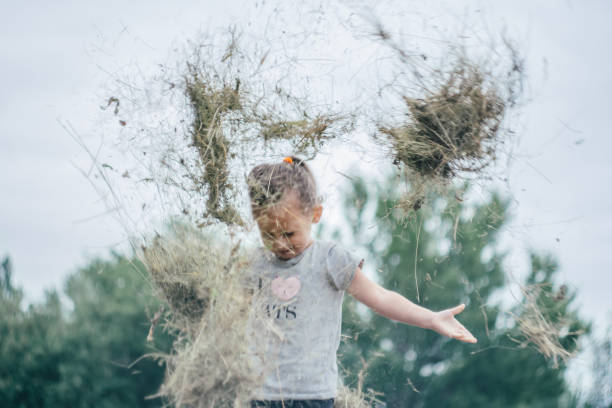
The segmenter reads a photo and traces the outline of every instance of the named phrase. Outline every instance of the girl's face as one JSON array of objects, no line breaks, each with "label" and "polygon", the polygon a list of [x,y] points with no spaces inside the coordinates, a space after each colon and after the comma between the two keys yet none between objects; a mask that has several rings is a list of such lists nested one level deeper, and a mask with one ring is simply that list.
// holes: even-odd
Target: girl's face
[{"label": "girl's face", "polygon": [[295,191],[289,191],[284,196],[280,202],[273,207],[261,213],[256,220],[261,233],[264,245],[276,255],[278,259],[286,260],[290,259],[300,254],[312,244],[311,231],[312,224],[317,223],[320,219],[322,211],[322,205],[317,205],[309,211],[305,212],[299,200],[299,197]]}]

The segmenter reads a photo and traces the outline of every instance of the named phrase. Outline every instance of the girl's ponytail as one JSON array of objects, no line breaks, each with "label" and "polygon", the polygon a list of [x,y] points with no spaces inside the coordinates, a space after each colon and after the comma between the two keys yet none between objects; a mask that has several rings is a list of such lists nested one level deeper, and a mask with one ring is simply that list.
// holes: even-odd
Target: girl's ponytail
[{"label": "girl's ponytail", "polygon": [[319,201],[317,195],[316,183],[312,172],[304,160],[295,156],[287,156],[279,163],[259,165],[252,169],[247,179],[251,201],[252,210],[254,214],[258,213],[267,208],[276,205],[288,191],[294,191],[297,193],[305,211],[311,210]]}]

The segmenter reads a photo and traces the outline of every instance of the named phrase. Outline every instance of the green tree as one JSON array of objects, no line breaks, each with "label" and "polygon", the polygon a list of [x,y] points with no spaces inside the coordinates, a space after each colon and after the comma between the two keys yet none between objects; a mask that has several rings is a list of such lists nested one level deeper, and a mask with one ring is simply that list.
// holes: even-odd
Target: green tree
[{"label": "green tree", "polygon": [[[0,296],[0,406],[25,407],[146,407],[162,406],[162,400],[145,398],[156,392],[164,375],[164,368],[151,359],[140,357],[155,350],[145,344],[150,321],[146,310],[154,312],[159,306],[144,278],[142,266],[125,257],[114,255],[111,260],[94,260],[68,278],[64,292],[72,307],[63,307],[56,291],[47,291],[44,301],[22,308],[22,292],[10,284],[10,271],[5,270]],[[155,343],[166,351],[169,347],[171,339],[158,330]]]},{"label": "green tree", "polygon": [[593,354],[592,371],[594,382],[589,393],[585,407],[592,408],[612,408],[612,320],[610,320],[604,334],[601,338],[593,338],[590,340],[591,346],[591,350]]},{"label": "green tree", "polygon": [[0,290],[0,406],[27,407],[52,406],[46,402],[55,400],[49,387],[60,379],[59,366],[65,354],[61,338],[65,330],[59,298],[56,292],[52,291],[46,293],[44,302],[37,305],[31,305],[26,309],[22,310],[23,292],[13,286],[11,277],[12,273],[10,261],[8,257],[3,263]]},{"label": "green tree", "polygon": [[[557,369],[521,333],[499,306],[491,302],[491,296],[506,287],[506,275],[503,268],[504,253],[497,249],[499,233],[507,220],[508,201],[494,194],[485,202],[469,208],[457,199],[441,199],[433,200],[431,208],[424,208],[410,218],[404,219],[390,187],[370,194],[363,179],[353,183],[345,205],[353,235],[370,256],[365,260],[375,266],[379,283],[430,309],[442,310],[464,302],[467,309],[457,317],[479,340],[478,344],[470,345],[442,337],[431,331],[392,322],[380,316],[359,309],[355,301],[349,299],[344,306],[344,333],[352,338],[341,346],[341,363],[348,373],[347,382],[355,382],[363,360],[368,363],[364,386],[383,393],[388,407],[518,407],[522,406],[557,407],[567,399],[567,388],[563,377],[565,366],[562,361]],[[579,333],[588,326],[579,321],[570,306],[575,294],[565,292],[562,299],[554,299],[559,290],[553,285],[557,265],[551,258],[534,255],[527,285],[538,285],[537,303],[548,319],[561,326],[566,318],[573,323],[567,325],[561,344],[570,351],[574,349]],[[527,317],[525,308],[517,307],[513,312],[516,317]],[[375,221],[368,218],[371,206],[375,206]]]}]

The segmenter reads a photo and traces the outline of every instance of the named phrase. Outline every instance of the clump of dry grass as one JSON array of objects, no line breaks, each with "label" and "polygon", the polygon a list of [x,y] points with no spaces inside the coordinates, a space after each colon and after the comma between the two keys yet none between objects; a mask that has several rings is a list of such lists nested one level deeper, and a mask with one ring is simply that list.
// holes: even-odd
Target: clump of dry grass
[{"label": "clump of dry grass", "polygon": [[241,109],[240,81],[236,79],[236,86],[232,88],[226,84],[217,84],[204,80],[196,67],[189,64],[188,74],[185,79],[185,92],[193,112],[193,119],[191,130],[192,146],[197,150],[199,162],[197,168],[201,170],[197,176],[202,179],[194,185],[203,193],[207,195],[206,208],[209,216],[227,223],[243,225],[243,221],[233,204],[235,196],[231,191],[233,187],[230,180],[229,158],[236,155],[232,151],[230,141],[224,132],[223,121],[228,114]]},{"label": "clump of dry grass", "polygon": [[422,99],[403,96],[408,111],[406,124],[397,128],[380,128],[381,132],[388,137],[393,149],[395,163],[402,163],[418,175],[431,178],[448,179],[456,175],[459,171],[476,172],[487,166],[495,157],[495,146],[497,134],[503,117],[505,103],[494,87],[486,88],[484,75],[476,66],[461,60],[439,89]]},{"label": "clump of dry grass", "polygon": [[[159,391],[154,397],[166,397],[172,405],[207,408],[224,407],[244,407],[252,397],[252,393],[261,383],[270,361],[266,362],[266,356],[253,354],[257,348],[256,341],[265,341],[268,335],[283,336],[265,314],[257,314],[257,299],[248,288],[246,274],[250,257],[239,241],[215,226],[202,230],[180,224],[174,227],[171,233],[153,238],[149,244],[141,247],[140,256],[146,267],[159,297],[168,304],[169,312],[165,316],[165,327],[178,335],[170,354],[155,354],[166,363],[166,377]],[[364,369],[359,375],[360,380],[355,390],[340,384],[335,404],[335,408],[370,408],[377,400],[374,391],[363,392],[362,388]],[[247,333],[255,327],[259,330],[256,337]],[[262,319],[254,323],[253,319]]]},{"label": "clump of dry grass", "polygon": [[370,389],[364,393],[363,388],[363,384],[367,369],[367,364],[362,359],[363,366],[359,373],[356,388],[350,388],[342,384],[339,385],[337,395],[334,401],[334,408],[370,408],[376,405],[377,402],[381,402],[376,398],[381,395],[381,394]]},{"label": "clump of dry grass", "polygon": [[344,385],[340,385],[338,389],[338,394],[334,401],[334,408],[372,408],[376,402],[376,394],[370,391],[371,392],[364,393],[361,387],[354,389],[348,387]]},{"label": "clump of dry grass", "polygon": [[248,401],[254,388],[259,384],[260,378],[250,363],[247,333],[247,325],[251,298],[245,287],[244,274],[248,264],[248,256],[240,242],[228,235],[220,233],[219,228],[205,232],[189,227],[182,226],[176,228],[171,234],[154,238],[151,243],[142,248],[141,255],[160,298],[167,302],[171,312],[166,316],[166,326],[178,335],[170,354],[158,356],[166,363],[167,375],[157,396],[165,396],[175,406],[206,407],[239,407]]},{"label": "clump of dry grass", "polygon": [[504,114],[506,104],[494,85],[486,85],[485,76],[479,68],[465,60],[459,60],[456,67],[450,72],[445,82],[436,90],[423,98],[402,97],[408,112],[406,116],[407,122],[399,127],[379,127],[380,131],[391,145],[394,164],[405,166],[412,190],[400,200],[399,206],[406,210],[419,210],[423,203],[428,189],[441,188],[460,173],[476,173],[487,167],[495,160],[497,147],[500,142],[498,134]]},{"label": "clump of dry grass", "polygon": [[339,118],[331,115],[317,115],[316,117],[307,119],[303,118],[298,120],[276,120],[263,117],[259,122],[261,127],[260,134],[264,141],[277,140],[291,140],[294,150],[298,152],[310,150],[316,151],[327,140],[333,139],[336,136],[330,130],[333,124],[339,120]]},{"label": "clump of dry grass", "polygon": [[382,394],[371,389],[364,391],[363,386],[367,373],[368,363],[361,357],[361,363],[362,365],[357,375],[357,382],[354,388],[350,388],[343,384],[339,384],[336,397],[334,401],[334,408],[370,408],[376,406],[381,401],[377,398],[382,395]]},{"label": "clump of dry grass", "polygon": [[[540,300],[543,294],[542,289],[542,284],[521,285],[521,291],[523,296],[523,300],[518,313],[511,313],[517,323],[518,328],[521,334],[521,338],[511,338],[522,347],[533,346],[545,357],[552,360],[554,367],[558,367],[559,361],[567,362],[574,354],[563,346],[560,341],[562,330],[569,322],[562,320],[554,322],[543,307]],[[566,333],[569,334],[581,334],[579,333]]]},{"label": "clump of dry grass", "polygon": [[[205,225],[215,221],[231,225],[244,226],[245,222],[237,204],[240,192],[237,186],[244,171],[243,165],[251,161],[254,153],[264,149],[274,150],[278,143],[289,143],[294,153],[313,157],[325,142],[346,131],[349,122],[346,116],[311,109],[308,101],[292,95],[279,84],[258,76],[267,59],[251,55],[242,48],[239,34],[230,30],[225,49],[221,56],[213,51],[219,47],[215,44],[196,44],[187,64],[178,88],[184,92],[190,113],[188,132],[189,138],[187,151],[170,146],[164,154],[164,163],[172,162],[179,163],[180,175],[175,172],[167,173],[163,179],[149,177],[158,182],[175,187],[181,193],[194,193],[205,199],[206,210],[201,217],[200,224]],[[156,148],[164,144],[158,141]]]},{"label": "clump of dry grass", "polygon": [[477,62],[462,50],[455,50],[436,67],[426,64],[427,57],[413,58],[394,41],[389,33],[378,27],[376,38],[395,52],[405,70],[400,76],[408,76],[414,84],[398,95],[403,104],[404,119],[391,125],[379,123],[376,138],[388,147],[394,164],[403,169],[412,190],[402,201],[402,207],[408,210],[419,210],[429,190],[438,188],[439,192],[453,180],[477,176],[494,162],[506,135],[503,123],[509,109],[516,106],[522,90],[523,62],[510,41],[504,41],[503,48],[494,50],[496,54],[502,54],[505,49],[508,55],[504,63],[508,66],[490,67],[488,62]]}]

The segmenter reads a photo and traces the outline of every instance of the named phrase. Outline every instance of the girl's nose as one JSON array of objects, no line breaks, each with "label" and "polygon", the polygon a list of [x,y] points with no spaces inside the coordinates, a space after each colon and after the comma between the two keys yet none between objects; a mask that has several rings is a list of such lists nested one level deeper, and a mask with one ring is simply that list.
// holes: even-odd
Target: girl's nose
[{"label": "girl's nose", "polygon": [[276,239],[274,242],[273,248],[276,250],[281,250],[288,249],[289,247],[289,243],[287,238],[286,237],[283,237]]}]

